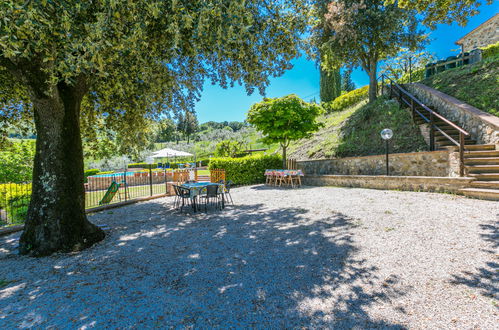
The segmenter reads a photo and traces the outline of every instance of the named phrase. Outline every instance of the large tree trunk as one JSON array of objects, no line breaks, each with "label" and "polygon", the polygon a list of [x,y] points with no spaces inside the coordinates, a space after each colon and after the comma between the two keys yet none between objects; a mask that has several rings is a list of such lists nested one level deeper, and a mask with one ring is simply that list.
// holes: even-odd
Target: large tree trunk
[{"label": "large tree trunk", "polygon": [[81,250],[103,239],[105,235],[103,231],[88,221],[86,217],[84,201],[85,197],[83,171],[83,156],[79,122],[80,106],[84,92],[81,87],[72,87],[60,83],[48,97],[34,92],[32,98],[37,135],[36,152],[34,163],[32,194],[25,226],[19,245],[20,253],[35,256],[49,255],[58,251],[66,252]]},{"label": "large tree trunk", "polygon": [[369,76],[369,102],[374,102],[377,98],[377,91],[378,87],[377,78],[377,62],[373,59],[370,64],[370,71],[368,72]]}]

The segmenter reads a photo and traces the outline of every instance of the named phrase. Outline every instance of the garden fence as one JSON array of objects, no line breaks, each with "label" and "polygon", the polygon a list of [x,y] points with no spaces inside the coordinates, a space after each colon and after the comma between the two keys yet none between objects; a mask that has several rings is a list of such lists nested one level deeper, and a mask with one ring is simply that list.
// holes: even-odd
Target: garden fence
[{"label": "garden fence", "polygon": [[5,183],[0,185],[0,226],[5,225],[9,225],[23,223],[26,216],[31,196],[31,183]]},{"label": "garden fence", "polygon": [[[91,209],[100,206],[156,195],[167,194],[172,194],[171,185],[173,181],[174,171],[161,169],[130,172],[127,171],[123,172],[90,176],[86,180],[84,185],[85,191],[85,209]],[[31,195],[31,183],[6,183],[0,185],[0,226],[10,225],[23,223],[26,217]],[[185,178],[186,174],[194,177],[192,173],[183,173],[181,177]]]}]

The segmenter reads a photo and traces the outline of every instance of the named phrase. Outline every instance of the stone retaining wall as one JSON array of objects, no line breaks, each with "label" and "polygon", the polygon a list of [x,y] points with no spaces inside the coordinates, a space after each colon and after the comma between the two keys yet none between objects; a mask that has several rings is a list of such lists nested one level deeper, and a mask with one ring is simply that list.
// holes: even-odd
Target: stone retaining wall
[{"label": "stone retaining wall", "polygon": [[428,177],[390,176],[375,176],[353,175],[349,176],[343,175],[308,175],[303,178],[304,185],[317,186],[333,186],[374,189],[391,190],[417,191],[436,192],[459,193],[459,189],[467,188],[473,179],[471,178]]},{"label": "stone retaining wall", "polygon": [[[423,176],[446,177],[457,177],[459,172],[458,161],[458,153],[450,151],[434,151],[430,152],[402,153],[389,155],[390,175],[397,176]],[[303,170],[306,175],[322,175],[326,174],[349,175],[382,175],[386,174],[386,155],[373,155],[375,156],[351,157],[335,159],[310,160],[297,162],[297,167]]]},{"label": "stone retaining wall", "polygon": [[405,85],[407,89],[425,104],[434,108],[445,117],[459,125],[469,132],[472,138],[476,140],[478,144],[499,144],[499,117],[484,112],[455,98],[430,87],[417,83]]}]

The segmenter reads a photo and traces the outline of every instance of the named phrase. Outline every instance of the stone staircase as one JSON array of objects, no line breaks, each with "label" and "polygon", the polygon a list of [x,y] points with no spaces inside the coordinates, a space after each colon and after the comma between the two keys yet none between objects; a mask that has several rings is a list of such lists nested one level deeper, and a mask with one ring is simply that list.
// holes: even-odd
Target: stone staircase
[{"label": "stone staircase", "polygon": [[[460,189],[458,192],[468,197],[499,201],[499,151],[494,144],[489,144],[479,145],[475,140],[466,135],[464,142],[464,155],[465,175],[475,179],[471,183],[469,188]],[[451,121],[447,122],[434,115],[434,125],[458,143],[460,138],[458,130],[448,123],[450,122],[456,126],[461,127],[460,123],[455,123]],[[414,120],[417,125],[428,124],[422,117],[413,110],[415,99],[410,101],[404,100],[405,95],[401,92],[392,87],[390,90],[390,96],[394,97],[398,97],[399,103],[409,107],[412,111]],[[451,141],[443,133],[436,129],[434,131],[434,150],[444,150],[450,147],[458,149],[455,143]],[[432,114],[427,110],[419,106],[419,110],[428,118]],[[438,110],[432,107],[424,106],[432,111],[438,114]]]},{"label": "stone staircase", "polygon": [[[457,146],[453,143],[444,135],[439,130],[435,130],[435,150],[443,150],[449,147],[454,147]],[[435,125],[456,141],[459,142],[459,131],[455,128],[442,120],[437,118],[435,121]],[[475,145],[477,142],[470,137],[468,135],[465,139],[465,145]],[[416,115],[415,120],[416,125],[428,124],[420,116]],[[430,106],[430,109],[437,113],[439,112],[435,109]],[[456,125],[459,126],[459,124],[451,122]]]},{"label": "stone staircase", "polygon": [[[464,155],[465,161],[466,176],[471,177],[476,179],[471,183],[470,188],[459,189],[459,192],[468,197],[499,201],[499,150],[496,150],[496,146],[492,144],[482,145],[477,145],[475,140],[469,137],[465,137],[465,151]],[[456,146],[452,142],[439,131],[435,129],[435,149],[440,150]],[[437,118],[435,125],[455,140],[459,142],[459,132],[453,127]],[[418,126],[426,123],[421,117],[416,116],[415,121]],[[438,113],[434,108],[432,110]]]},{"label": "stone staircase", "polygon": [[499,201],[499,150],[497,150],[495,145],[489,144],[491,145],[467,145],[464,157],[465,157],[465,165],[467,176],[472,177],[475,179],[471,184],[471,188],[465,188],[458,191],[464,195],[470,197]]}]

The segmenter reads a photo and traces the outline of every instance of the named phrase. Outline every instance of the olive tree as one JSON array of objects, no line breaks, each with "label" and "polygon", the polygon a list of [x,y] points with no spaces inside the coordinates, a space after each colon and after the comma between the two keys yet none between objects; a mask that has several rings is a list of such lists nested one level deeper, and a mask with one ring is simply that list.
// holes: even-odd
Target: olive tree
[{"label": "olive tree", "polygon": [[78,1],[31,1],[5,0],[0,2],[0,128],[30,117],[34,120],[37,138],[33,177],[33,192],[24,229],[19,244],[20,253],[36,256],[47,255],[57,251],[72,251],[87,247],[104,238],[104,232],[87,220],[84,207],[83,162],[81,133],[82,127],[89,127],[100,118],[105,120],[108,129],[122,135],[121,142],[127,144],[136,139],[134,132],[148,126],[151,118],[160,118],[167,111],[187,111],[198,100],[205,80],[226,87],[235,83],[243,84],[249,94],[256,89],[262,93],[269,82],[269,76],[278,76],[290,67],[290,60],[300,55],[297,46],[306,27],[305,3],[299,0],[199,0],[195,1],[171,0],[126,1],[112,0]]},{"label": "olive tree", "polygon": [[286,151],[291,141],[302,139],[308,137],[319,129],[323,125],[318,121],[318,117],[323,111],[322,107],[314,103],[308,103],[293,94],[280,98],[265,98],[262,102],[254,104],[250,109],[247,116],[247,121],[263,134],[263,142],[268,144],[279,143],[282,149],[283,166],[285,169],[286,163]]}]

